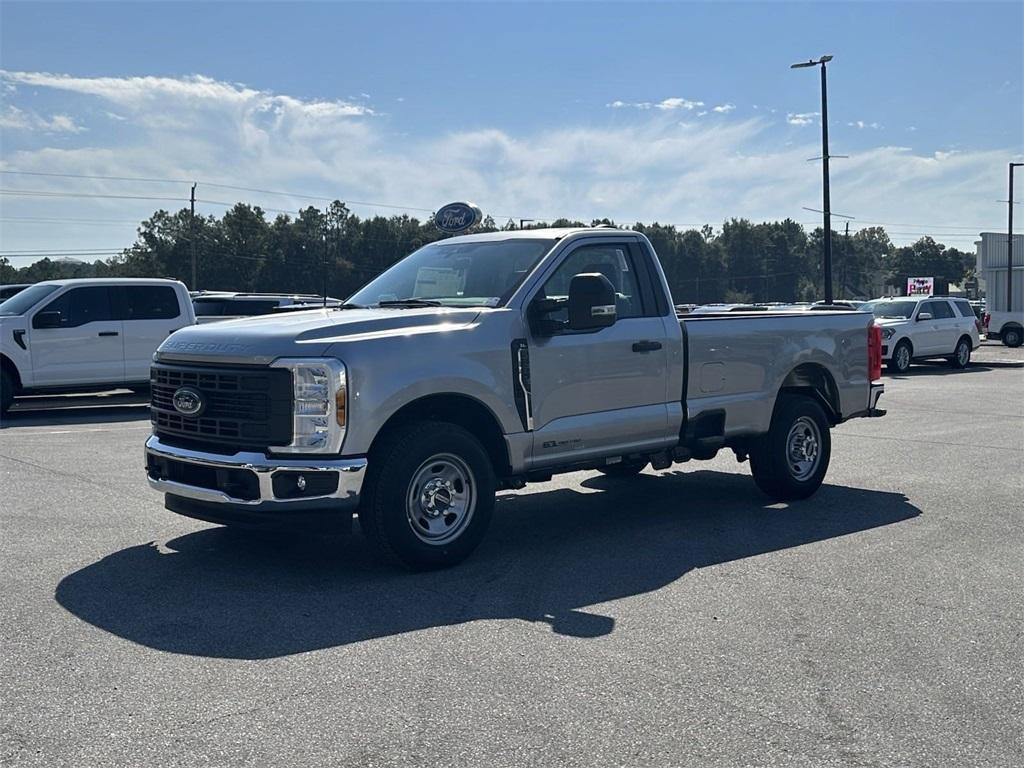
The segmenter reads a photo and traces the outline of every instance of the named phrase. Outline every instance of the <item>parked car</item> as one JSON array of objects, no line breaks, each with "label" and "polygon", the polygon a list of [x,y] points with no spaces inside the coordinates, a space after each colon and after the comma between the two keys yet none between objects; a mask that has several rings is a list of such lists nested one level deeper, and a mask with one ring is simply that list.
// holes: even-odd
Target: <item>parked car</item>
[{"label": "parked car", "polygon": [[174,331],[195,323],[194,311],[185,285],[174,280],[117,278],[113,279],[74,279],[39,282],[0,304],[0,412],[6,412],[16,396],[54,391],[94,391],[118,387],[145,388],[149,383],[149,370],[155,350]]},{"label": "parked car", "polygon": [[970,361],[971,352],[979,346],[980,340],[974,312],[965,298],[931,297],[894,297],[875,300],[867,303],[864,308],[872,312],[881,328],[883,342],[882,355],[890,370],[897,373],[905,373],[913,360],[946,357],[955,368],[966,368]]},{"label": "parked car", "polygon": [[6,285],[0,285],[0,303],[20,292],[32,284],[8,284]]},{"label": "parked car", "polygon": [[648,239],[634,231],[595,229],[544,229],[459,236],[429,244],[397,263],[352,296],[343,309],[202,325],[180,331],[161,345],[152,368],[152,435],[145,445],[148,481],[175,513],[223,524],[312,528],[350,525],[355,510],[370,545],[386,558],[415,570],[451,565],[465,558],[479,543],[490,521],[496,491],[547,480],[557,473],[593,468],[616,480],[691,459],[709,459],[725,447],[750,464],[755,483],[773,499],[805,499],[821,485],[830,459],[830,428],[851,418],[880,415],[881,336],[869,313],[677,314],[660,264]]},{"label": "parked car", "polygon": [[260,315],[271,314],[276,312],[318,308],[324,306],[335,307],[341,304],[339,299],[327,297],[326,303],[322,296],[302,294],[244,293],[204,291],[192,293],[197,322],[204,323]]}]

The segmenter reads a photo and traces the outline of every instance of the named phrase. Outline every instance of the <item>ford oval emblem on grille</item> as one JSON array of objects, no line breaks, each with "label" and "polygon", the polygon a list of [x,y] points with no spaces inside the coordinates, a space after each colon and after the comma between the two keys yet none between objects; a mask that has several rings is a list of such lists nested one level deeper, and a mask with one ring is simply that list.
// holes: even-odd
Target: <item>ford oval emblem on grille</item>
[{"label": "ford oval emblem on grille", "polygon": [[184,415],[192,417],[197,416],[202,412],[205,406],[205,402],[201,394],[196,390],[186,387],[181,387],[175,391],[172,398],[172,402],[175,410]]}]

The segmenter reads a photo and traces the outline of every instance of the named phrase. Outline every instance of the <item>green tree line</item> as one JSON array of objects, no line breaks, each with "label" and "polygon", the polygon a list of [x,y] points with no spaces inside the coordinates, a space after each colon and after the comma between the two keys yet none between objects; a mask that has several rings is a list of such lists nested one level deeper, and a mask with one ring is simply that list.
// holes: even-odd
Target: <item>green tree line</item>
[{"label": "green tree line", "polygon": [[[139,225],[136,241],[119,255],[90,263],[45,258],[18,269],[0,257],[0,282],[7,283],[74,277],[136,276],[177,278],[193,288],[253,292],[322,293],[344,298],[399,259],[427,243],[447,237],[430,222],[403,215],[360,218],[337,200],[323,210],[309,206],[293,217],[282,214],[270,220],[260,207],[239,202],[220,217],[159,210]],[[676,303],[816,300],[821,298],[822,228],[809,232],[792,220],[756,223],[743,219],[729,219],[716,232],[710,225],[685,231],[671,225],[635,223],[631,228],[648,236],[660,256]],[[848,236],[833,232],[833,289],[836,297],[873,297],[887,285],[903,286],[908,276],[934,276],[956,284],[972,274],[975,256],[924,237],[909,246],[895,247],[882,227],[869,227]],[[518,226],[511,220],[501,228],[488,216],[474,231],[515,230]],[[584,222],[561,220],[529,226],[585,226]],[[198,263],[197,285],[192,285],[192,250],[194,245]],[[613,222],[598,219],[589,225]]]}]

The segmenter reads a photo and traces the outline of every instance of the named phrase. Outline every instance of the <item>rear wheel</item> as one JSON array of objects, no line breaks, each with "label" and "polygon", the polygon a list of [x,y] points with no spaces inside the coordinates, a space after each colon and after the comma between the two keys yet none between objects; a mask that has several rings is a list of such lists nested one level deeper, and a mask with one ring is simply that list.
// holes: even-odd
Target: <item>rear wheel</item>
[{"label": "rear wheel", "polygon": [[783,393],[777,402],[768,434],[759,439],[750,454],[750,465],[755,483],[766,494],[776,500],[793,500],[806,498],[815,492],[823,481],[830,461],[830,442],[829,423],[821,406],[808,396]]},{"label": "rear wheel", "polygon": [[889,361],[888,367],[891,372],[898,373],[904,373],[909,369],[912,358],[912,350],[908,341],[904,340],[897,344]]},{"label": "rear wheel", "polygon": [[462,561],[478,546],[489,525],[493,510],[496,482],[489,456],[473,435],[459,426],[442,422],[416,422],[398,428],[371,454],[364,496],[358,514],[361,528],[372,548],[385,559],[413,570],[426,570],[450,566]]},{"label": "rear wheel", "polygon": [[1020,328],[1014,326],[1005,328],[1001,331],[1001,338],[1004,345],[1011,348],[1020,347],[1024,339],[1024,334]]},{"label": "rear wheel", "polygon": [[623,460],[623,461],[598,468],[598,471],[607,476],[615,478],[623,478],[636,476],[642,472],[648,465],[648,461],[631,461]]},{"label": "rear wheel", "polygon": [[15,393],[15,384],[13,376],[5,369],[0,369],[0,414],[6,414],[13,402]]},{"label": "rear wheel", "polygon": [[971,354],[971,343],[970,339],[966,337],[962,337],[958,342],[956,346],[953,354],[950,359],[950,364],[957,369],[964,369],[969,365]]}]

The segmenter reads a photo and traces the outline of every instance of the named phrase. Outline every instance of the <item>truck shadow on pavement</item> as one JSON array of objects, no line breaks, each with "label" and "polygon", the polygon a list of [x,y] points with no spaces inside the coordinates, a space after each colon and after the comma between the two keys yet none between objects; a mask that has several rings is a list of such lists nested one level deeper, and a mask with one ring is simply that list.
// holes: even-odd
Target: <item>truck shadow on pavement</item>
[{"label": "truck shadow on pavement", "polygon": [[129,393],[105,393],[101,395],[41,396],[18,398],[9,412],[0,417],[0,429],[9,429],[21,427],[60,426],[138,421],[149,420],[148,395]]},{"label": "truck shadow on pavement", "polygon": [[485,619],[515,619],[544,624],[557,633],[582,638],[605,636],[615,629],[615,618],[586,610],[587,606],[657,590],[699,568],[853,534],[912,519],[921,513],[902,494],[824,485],[811,501],[770,506],[746,475],[710,471],[650,473],[628,480],[588,477],[581,486],[499,497],[491,530],[479,550],[466,563],[446,571],[410,575],[373,562],[360,536],[343,548],[337,539],[265,538],[213,527],[163,542],[128,547],[63,578],[54,597],[71,614],[121,638],[167,652],[222,658],[255,659],[278,657],[419,630]]}]

